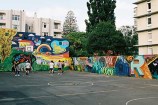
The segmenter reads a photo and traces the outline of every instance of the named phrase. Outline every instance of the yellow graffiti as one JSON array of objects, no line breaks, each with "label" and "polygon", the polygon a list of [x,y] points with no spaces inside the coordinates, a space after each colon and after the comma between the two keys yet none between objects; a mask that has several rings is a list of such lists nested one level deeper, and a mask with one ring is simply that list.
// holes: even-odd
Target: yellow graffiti
[{"label": "yellow graffiti", "polygon": [[62,53],[66,51],[66,49],[62,48],[61,47],[56,45],[56,43],[53,43],[54,49],[53,48],[53,53],[56,54]]},{"label": "yellow graffiti", "polygon": [[0,29],[0,57],[2,61],[2,62],[9,56],[11,52],[11,48],[13,36],[15,36],[16,32],[17,31],[13,29],[1,28]]},{"label": "yellow graffiti", "polygon": [[28,42],[19,42],[19,46],[21,47],[25,47],[30,45],[30,43]]}]

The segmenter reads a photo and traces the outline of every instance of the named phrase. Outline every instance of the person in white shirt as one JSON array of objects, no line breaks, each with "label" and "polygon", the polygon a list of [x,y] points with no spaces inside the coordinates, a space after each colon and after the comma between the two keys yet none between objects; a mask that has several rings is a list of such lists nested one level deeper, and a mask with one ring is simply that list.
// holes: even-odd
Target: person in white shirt
[{"label": "person in white shirt", "polygon": [[25,64],[26,68],[26,75],[28,75],[31,70],[31,68],[32,68],[30,63],[29,63],[27,60]]},{"label": "person in white shirt", "polygon": [[49,64],[49,73],[54,73],[54,62],[52,60]]}]

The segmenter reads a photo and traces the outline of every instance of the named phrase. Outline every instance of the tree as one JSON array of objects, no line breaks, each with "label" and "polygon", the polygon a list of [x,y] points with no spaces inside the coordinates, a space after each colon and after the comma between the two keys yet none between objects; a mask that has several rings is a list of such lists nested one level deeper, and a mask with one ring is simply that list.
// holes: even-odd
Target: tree
[{"label": "tree", "polygon": [[138,54],[138,48],[135,46],[133,46],[138,44],[138,36],[136,32],[136,28],[133,26],[123,26],[120,28],[119,29],[124,36],[125,42],[126,42],[125,45],[126,43],[125,50],[125,54],[128,55],[134,55]]},{"label": "tree", "polygon": [[74,32],[70,33],[63,37],[65,38],[69,41],[70,45],[70,56],[73,57],[84,56],[88,56],[88,55],[86,47],[87,43],[87,36],[85,32]]},{"label": "tree", "polygon": [[69,11],[67,14],[66,18],[63,25],[63,33],[65,34],[69,34],[71,32],[78,32],[78,27],[76,17],[74,15],[73,11]]},{"label": "tree", "polygon": [[2,62],[9,56],[11,52],[11,48],[13,36],[15,36],[16,32],[14,29],[12,29],[0,28],[0,54],[1,58],[0,56]]},{"label": "tree", "polygon": [[88,42],[87,44],[88,48],[88,52],[91,53],[96,53],[96,52],[100,54],[98,55],[102,55],[104,54],[110,50],[117,53],[123,54],[125,42],[123,36],[121,32],[117,31],[116,32],[115,26],[110,23],[112,22],[101,22],[97,24],[93,31],[88,33]]},{"label": "tree", "polygon": [[89,20],[85,20],[85,22],[87,26],[86,30],[88,31],[86,32],[90,32],[99,22],[103,21],[108,22],[106,21],[111,21],[112,24],[115,25],[115,21],[114,10],[116,7],[116,0],[89,0],[89,2],[87,2],[87,6],[88,10],[87,15],[88,13]]}]

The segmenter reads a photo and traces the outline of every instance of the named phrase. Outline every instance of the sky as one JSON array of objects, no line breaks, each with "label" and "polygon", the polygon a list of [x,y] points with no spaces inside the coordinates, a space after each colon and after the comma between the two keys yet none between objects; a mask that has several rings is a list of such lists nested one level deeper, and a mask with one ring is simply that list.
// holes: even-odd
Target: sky
[{"label": "sky", "polygon": [[[68,11],[72,10],[77,20],[77,23],[79,27],[79,30],[85,32],[86,27],[85,23],[85,19],[88,19],[87,11],[88,11],[86,4],[89,0],[4,0],[0,2],[0,9],[3,10],[11,10],[9,9],[18,10],[25,10],[27,16],[33,17],[35,12],[36,12],[38,17],[49,18],[56,20],[60,20],[62,22],[62,26],[63,25],[65,18],[68,12]],[[133,20],[134,13],[133,13],[135,5],[133,4],[132,3],[138,0],[117,0],[115,12],[116,22],[116,27],[118,28],[124,25],[130,25],[130,26],[134,24],[134,18]]]}]

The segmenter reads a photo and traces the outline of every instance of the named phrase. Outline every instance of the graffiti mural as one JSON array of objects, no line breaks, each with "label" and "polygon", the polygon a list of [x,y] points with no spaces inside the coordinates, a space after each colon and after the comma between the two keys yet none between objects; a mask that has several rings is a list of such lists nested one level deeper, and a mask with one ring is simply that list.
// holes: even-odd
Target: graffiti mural
[{"label": "graffiti mural", "polygon": [[158,55],[144,55],[144,57],[146,61],[148,66],[153,78],[158,79]]},{"label": "graffiti mural", "polygon": [[0,59],[2,62],[10,55],[11,51],[12,40],[16,33],[16,30],[12,29],[2,28],[0,28]]},{"label": "graffiti mural", "polygon": [[[7,48],[9,48],[9,46],[9,45],[7,45],[8,47],[4,47],[4,48],[5,51],[2,52],[7,52],[7,56],[4,57],[7,58],[4,62],[0,64],[1,68],[0,71],[11,71],[12,64],[14,64],[15,63],[17,65],[24,63],[27,59],[30,62],[35,69],[36,70],[47,70],[48,66],[48,63],[52,60],[57,63],[60,60],[65,61],[65,63],[67,63],[69,56],[69,42],[65,39],[59,38],[61,39],[55,38],[54,38],[51,36],[41,36],[34,34],[36,33],[20,32],[15,33],[17,32],[10,30],[6,29],[4,30],[5,32],[4,37],[9,38],[9,42],[8,40],[5,40],[10,46],[10,50],[5,50]],[[36,62],[32,62],[32,59],[36,58]],[[0,29],[0,34],[3,34],[3,28],[2,31]],[[8,63],[11,64],[10,67],[10,69],[7,65]],[[3,44],[0,45],[0,51],[2,51],[1,45],[5,45]],[[0,58],[3,62],[3,57],[0,56]],[[30,55],[31,57],[27,56]],[[2,43],[3,40],[1,40]],[[11,37],[9,36],[12,35]],[[0,38],[2,39],[4,38]],[[11,33],[13,34],[10,34]],[[10,43],[11,41],[11,44]],[[9,53],[10,52],[12,53]]]},{"label": "graffiti mural", "polygon": [[35,56],[31,55],[19,54],[17,54],[13,56],[13,62],[16,64],[25,63],[23,62],[29,61],[32,65],[33,60],[32,62],[33,57],[35,62],[35,59],[36,61]]},{"label": "graffiti mural", "polygon": [[136,77],[142,77],[143,78],[152,79],[152,76],[147,64],[144,58],[144,56],[135,56],[132,62],[131,63],[131,74],[135,76]]},{"label": "graffiti mural", "polygon": [[13,41],[12,48],[15,49],[24,51],[28,52],[32,52],[34,55],[42,58],[48,60],[55,59],[55,58],[57,59],[62,58],[69,57],[69,42],[65,39],[60,39],[54,38],[50,36],[39,36],[34,33],[18,32],[14,37],[12,41]]},{"label": "graffiti mural", "polygon": [[[63,62],[64,62],[65,66],[64,65],[64,70],[74,70],[82,72],[88,72],[107,75],[125,76],[129,76],[139,78],[154,79],[158,79],[158,55],[146,55],[124,56],[105,56],[83,57],[69,57],[69,42],[65,39],[60,39],[54,38],[50,36],[39,36],[34,33],[19,32],[15,35],[16,31],[10,31],[6,30],[3,33],[1,29],[0,33],[4,35],[4,38],[8,38],[8,45],[12,46],[7,48],[11,50],[7,50],[4,46],[0,45],[0,53],[4,52],[5,50],[7,53],[7,57],[6,55],[3,59],[1,54],[0,59],[4,61],[0,63],[0,71],[11,71],[11,68],[13,64],[21,66],[19,67],[23,69],[24,69],[25,62],[28,61],[30,62],[32,66],[34,71],[41,71],[43,70],[48,71],[49,69],[49,65],[48,67],[49,62],[53,60],[55,64],[55,67],[56,71],[58,67],[57,65],[59,61],[59,60]],[[4,41],[1,35],[0,43]],[[10,33],[13,32],[10,37],[8,37],[9,33]],[[12,42],[11,44],[9,43]]]},{"label": "graffiti mural", "polygon": [[146,56],[145,55],[140,56],[136,55],[138,56],[113,56],[89,57],[75,57],[71,58],[73,59],[72,61],[74,65],[75,69],[73,70],[82,71],[95,73],[109,75],[126,76],[130,76],[138,78],[154,79],[153,78],[157,79],[158,77],[158,56],[154,55]]},{"label": "graffiti mural", "polygon": [[50,36],[39,36],[34,33],[23,32],[19,32],[13,37],[12,44],[12,49],[14,49],[18,51],[27,52],[32,54],[36,57],[36,61],[35,64],[33,64],[35,67],[40,69],[41,70],[46,70],[44,69],[49,67],[48,66],[49,62],[53,60],[56,64],[59,60],[65,61],[69,56],[69,42],[65,39],[60,39],[54,38]]},{"label": "graffiti mural", "polygon": [[25,71],[25,65],[26,61],[30,62],[31,65],[31,67],[36,60],[36,57],[34,55],[30,54],[31,55],[23,54],[17,54],[13,56],[12,63],[13,65],[18,66],[18,64],[21,69],[21,71]]},{"label": "graffiti mural", "polygon": [[121,76],[129,76],[130,74],[130,65],[129,64],[124,56],[118,56],[117,59],[115,66],[116,75]]},{"label": "graffiti mural", "polygon": [[115,75],[116,73],[115,69],[115,65],[117,57],[118,56],[105,56],[104,59],[105,57],[106,66],[103,67],[102,70],[104,74],[109,75]]}]

